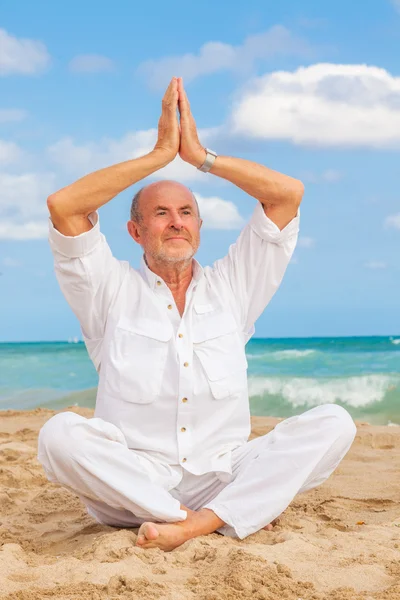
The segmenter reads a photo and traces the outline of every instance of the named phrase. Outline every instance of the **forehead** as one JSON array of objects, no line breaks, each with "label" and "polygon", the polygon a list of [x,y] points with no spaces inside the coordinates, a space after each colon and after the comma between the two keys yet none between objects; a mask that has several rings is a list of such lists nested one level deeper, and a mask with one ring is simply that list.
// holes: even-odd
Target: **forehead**
[{"label": "forehead", "polygon": [[150,186],[143,191],[140,204],[143,212],[154,211],[159,206],[172,209],[177,209],[189,206],[195,207],[195,201],[193,195],[189,189],[182,185],[165,185],[163,186]]}]

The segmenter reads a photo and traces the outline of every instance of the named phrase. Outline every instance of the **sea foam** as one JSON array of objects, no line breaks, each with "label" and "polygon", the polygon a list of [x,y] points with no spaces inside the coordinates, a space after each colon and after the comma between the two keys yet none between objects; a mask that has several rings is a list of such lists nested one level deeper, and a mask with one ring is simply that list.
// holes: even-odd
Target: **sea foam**
[{"label": "sea foam", "polygon": [[310,407],[330,403],[340,402],[355,408],[368,406],[374,403],[382,402],[388,392],[400,389],[400,376],[394,375],[371,374],[344,378],[329,378],[325,379],[290,377],[249,377],[248,385],[250,397],[259,396],[279,396],[286,402],[295,407],[305,406]]}]

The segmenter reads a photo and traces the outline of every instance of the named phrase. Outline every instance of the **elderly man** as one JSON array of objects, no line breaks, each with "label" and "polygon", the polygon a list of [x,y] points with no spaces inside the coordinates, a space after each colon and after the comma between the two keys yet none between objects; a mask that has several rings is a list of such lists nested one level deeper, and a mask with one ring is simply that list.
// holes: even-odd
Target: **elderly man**
[{"label": "elderly man", "polygon": [[[251,161],[222,156],[202,147],[181,78],[173,78],[164,96],[156,146],[149,154],[87,175],[48,198],[51,249],[54,255],[56,274],[63,293],[80,322],[88,352],[100,376],[94,418],[87,419],[72,412],[58,413],[40,431],[38,456],[49,479],[76,492],[97,522],[120,527],[140,527],[136,543],[143,548],[158,547],[168,552],[193,537],[217,531],[241,539],[261,529],[268,529],[296,495],[324,482],[346,454],[355,436],[355,426],[349,414],[337,405],[324,405],[279,423],[271,433],[248,442],[250,422],[246,369],[245,345],[254,332],[254,324],[278,288],[297,241],[302,183]],[[178,155],[192,166],[229,180],[258,201],[250,221],[224,258],[204,270],[193,258],[199,246],[201,221],[197,204],[190,190],[177,182],[163,181],[146,186],[133,199],[128,231],[131,237],[142,246],[144,254],[139,271],[114,258],[99,228],[98,209],[125,189],[170,163]]]}]

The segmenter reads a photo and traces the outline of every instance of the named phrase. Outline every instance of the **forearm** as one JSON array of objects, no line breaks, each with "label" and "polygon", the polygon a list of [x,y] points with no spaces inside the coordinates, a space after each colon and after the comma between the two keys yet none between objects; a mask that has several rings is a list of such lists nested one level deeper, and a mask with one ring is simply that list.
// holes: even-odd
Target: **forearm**
[{"label": "forearm", "polygon": [[49,196],[47,203],[57,210],[57,212],[66,216],[79,215],[87,215],[98,209],[127,188],[167,165],[170,161],[163,152],[154,150],[148,154],[142,157],[130,160],[96,171],[85,176]]},{"label": "forearm", "polygon": [[304,189],[302,182],[291,177],[272,170],[258,163],[243,159],[234,157],[218,156],[215,161],[213,166],[210,171],[214,175],[221,177],[233,183],[250,195],[259,200],[265,207],[272,206],[276,206],[291,205],[295,206],[300,204]]}]

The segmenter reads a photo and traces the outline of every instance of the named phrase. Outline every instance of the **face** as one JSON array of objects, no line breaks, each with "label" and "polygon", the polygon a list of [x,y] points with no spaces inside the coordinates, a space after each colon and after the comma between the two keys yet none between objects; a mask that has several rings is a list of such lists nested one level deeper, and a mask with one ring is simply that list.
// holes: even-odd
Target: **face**
[{"label": "face", "polygon": [[192,194],[186,187],[175,182],[158,182],[144,189],[140,197],[139,206],[142,219],[140,223],[128,222],[128,228],[131,235],[142,246],[147,259],[152,258],[155,262],[173,263],[189,261],[195,254],[200,244],[200,229],[202,222],[198,214],[198,209]]}]

